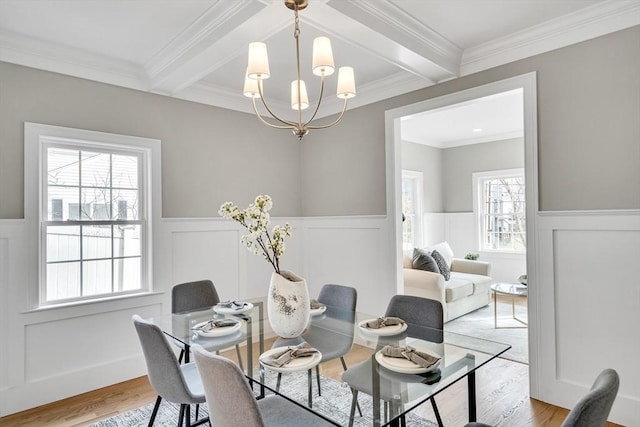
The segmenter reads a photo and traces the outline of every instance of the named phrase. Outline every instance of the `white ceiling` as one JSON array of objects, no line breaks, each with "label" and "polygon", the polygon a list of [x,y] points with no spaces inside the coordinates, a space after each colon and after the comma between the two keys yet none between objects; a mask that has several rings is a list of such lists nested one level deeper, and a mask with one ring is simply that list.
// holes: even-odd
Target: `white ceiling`
[{"label": "white ceiling", "polygon": [[[265,94],[275,111],[290,116],[292,112],[288,106],[289,82],[295,78],[293,13],[277,0],[0,0],[0,60],[103,82],[242,111],[251,111],[251,101],[241,95],[248,42],[265,41],[268,45],[272,77],[265,82]],[[312,104],[317,99],[318,83],[310,71],[310,52],[313,37],[327,34],[332,41],[336,66],[350,65],[355,68],[357,95],[348,105],[360,106],[567,45],[640,24],[640,0],[309,0],[309,6],[300,12],[302,71]],[[318,116],[323,117],[338,112],[341,104],[335,97],[336,73],[327,79],[327,95]]]}]

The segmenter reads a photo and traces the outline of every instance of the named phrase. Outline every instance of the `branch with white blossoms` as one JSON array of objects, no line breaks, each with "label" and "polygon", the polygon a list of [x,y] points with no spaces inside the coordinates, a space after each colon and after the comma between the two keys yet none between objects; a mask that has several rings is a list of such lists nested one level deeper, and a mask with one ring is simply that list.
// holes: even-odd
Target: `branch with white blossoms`
[{"label": "branch with white blossoms", "polygon": [[269,234],[268,227],[270,220],[270,216],[268,212],[272,207],[272,201],[269,195],[260,195],[255,198],[254,203],[250,204],[246,209],[240,210],[233,202],[226,202],[222,204],[218,212],[223,218],[232,219],[238,222],[249,231],[249,234],[242,236],[241,241],[247,248],[251,252],[258,255],[263,255],[266,261],[270,263],[276,272],[280,274],[280,258],[284,255],[285,249],[284,239],[291,235],[291,228],[288,223],[283,226],[276,225]]}]

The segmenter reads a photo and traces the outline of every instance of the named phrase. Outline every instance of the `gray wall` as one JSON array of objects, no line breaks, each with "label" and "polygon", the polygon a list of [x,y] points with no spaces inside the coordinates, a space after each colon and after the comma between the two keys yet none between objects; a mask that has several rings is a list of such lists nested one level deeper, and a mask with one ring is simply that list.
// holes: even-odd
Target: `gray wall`
[{"label": "gray wall", "polygon": [[281,216],[386,214],[384,111],[533,71],[538,73],[539,198],[541,210],[640,209],[640,25],[629,29],[512,63],[349,111],[339,125],[327,130],[312,132],[301,145],[286,131],[267,130],[250,115],[7,64],[0,64],[0,219],[23,218],[23,122],[27,121],[156,138],[163,140],[163,215],[167,217],[216,217],[219,204],[228,199],[245,205],[258,193],[269,192],[275,199],[273,214]]},{"label": "gray wall", "polygon": [[443,176],[442,163],[443,153],[445,150],[421,144],[403,141],[401,145],[401,158],[402,169],[415,171],[419,171],[423,173],[423,211],[436,213],[443,212],[443,187],[442,182]]},{"label": "gray wall", "polygon": [[274,199],[273,214],[279,216],[297,216],[301,215],[299,144],[289,131],[268,130],[250,115],[204,105],[4,63],[0,63],[0,219],[23,218],[23,146],[23,125],[25,121],[160,139],[162,146],[163,217],[215,217],[221,203],[229,199],[244,207],[258,194],[269,193]]},{"label": "gray wall", "polygon": [[[382,214],[386,212],[385,202],[384,111],[533,71],[537,71],[538,131],[539,206],[542,211],[565,210],[640,209],[640,93],[640,25],[628,29],[464,77],[347,112],[341,124],[330,133],[317,132],[312,144],[303,143],[302,150],[303,175],[302,210],[305,215],[347,215],[361,213]],[[322,151],[349,167],[337,168],[318,156]],[[331,168],[331,176],[325,177],[324,170]],[[361,195],[369,196],[363,201]]]},{"label": "gray wall", "polygon": [[472,174],[476,172],[489,171],[524,167],[524,142],[522,138],[456,147],[443,150],[442,162],[443,176],[442,174],[444,212],[473,212],[473,197]]}]

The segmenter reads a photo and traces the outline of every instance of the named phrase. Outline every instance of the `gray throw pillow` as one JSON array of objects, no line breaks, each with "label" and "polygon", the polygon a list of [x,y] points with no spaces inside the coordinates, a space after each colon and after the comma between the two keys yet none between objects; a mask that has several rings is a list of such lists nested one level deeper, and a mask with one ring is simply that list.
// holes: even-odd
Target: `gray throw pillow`
[{"label": "gray throw pillow", "polygon": [[437,273],[441,273],[436,262],[428,252],[418,248],[414,248],[413,253],[412,264],[412,268]]},{"label": "gray throw pillow", "polygon": [[436,250],[431,251],[431,256],[435,261],[438,267],[440,272],[444,277],[445,281],[448,281],[450,278],[450,270],[446,261],[444,257]]}]

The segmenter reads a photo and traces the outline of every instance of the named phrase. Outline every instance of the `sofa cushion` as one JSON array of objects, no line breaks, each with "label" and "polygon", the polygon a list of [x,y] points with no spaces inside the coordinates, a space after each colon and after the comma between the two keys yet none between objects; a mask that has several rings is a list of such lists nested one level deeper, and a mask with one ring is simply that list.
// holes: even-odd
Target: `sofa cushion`
[{"label": "sofa cushion", "polygon": [[450,273],[449,266],[447,262],[443,256],[436,250],[431,251],[431,256],[434,260],[437,265],[440,274],[444,276],[445,281],[448,281],[450,278]]},{"label": "sofa cushion", "polygon": [[424,249],[430,252],[436,250],[441,254],[446,261],[448,267],[451,268],[451,264],[454,257],[454,254],[448,242],[444,241],[428,247]]},{"label": "sofa cushion", "polygon": [[421,249],[414,248],[413,252],[412,267],[414,269],[429,271],[436,273],[440,273],[439,268],[435,260],[431,257],[429,253]]},{"label": "sofa cushion", "polygon": [[471,281],[464,279],[456,278],[452,277],[445,285],[445,299],[447,303],[461,299],[469,296],[473,294],[474,290],[474,285]]},{"label": "sofa cushion", "polygon": [[472,283],[473,289],[472,294],[476,294],[484,292],[488,292],[492,283],[494,282],[492,278],[487,276],[465,273],[455,272],[451,272],[451,281],[455,279],[456,280],[468,281],[468,282]]}]

